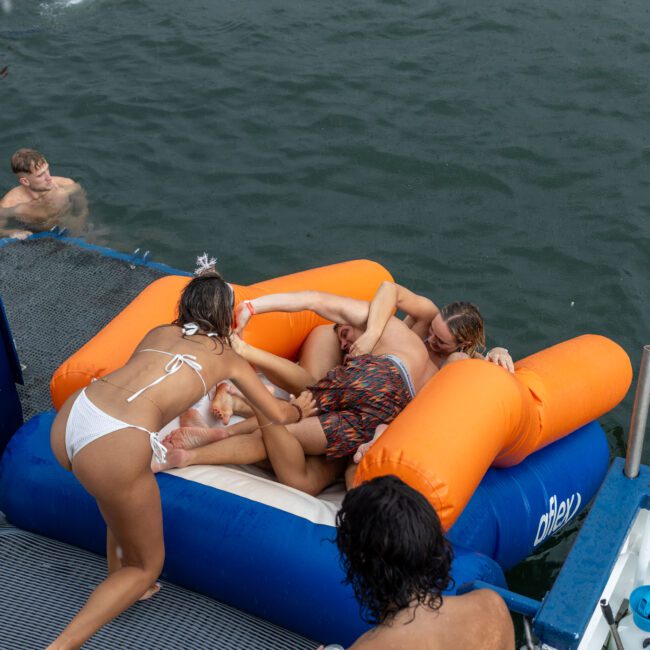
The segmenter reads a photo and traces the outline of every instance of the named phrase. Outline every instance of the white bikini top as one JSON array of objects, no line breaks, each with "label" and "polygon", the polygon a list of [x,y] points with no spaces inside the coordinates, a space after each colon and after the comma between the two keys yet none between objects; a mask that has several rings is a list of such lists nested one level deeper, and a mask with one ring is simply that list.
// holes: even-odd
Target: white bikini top
[{"label": "white bikini top", "polygon": [[[202,367],[195,355],[187,354],[175,354],[165,351],[154,349],[143,349],[138,352],[157,352],[172,357],[164,368],[165,373],[161,376],[146,386],[136,392],[126,399],[128,403],[132,402],[150,388],[159,384],[166,379],[180,370],[183,365],[186,365],[194,370],[200,379],[203,385],[204,391],[203,395],[207,395],[208,389],[204,379],[201,373]],[[183,334],[187,336],[192,336],[198,333],[200,329],[196,323],[188,323],[183,325]],[[210,331],[206,336],[213,337],[219,337],[219,334]]]}]

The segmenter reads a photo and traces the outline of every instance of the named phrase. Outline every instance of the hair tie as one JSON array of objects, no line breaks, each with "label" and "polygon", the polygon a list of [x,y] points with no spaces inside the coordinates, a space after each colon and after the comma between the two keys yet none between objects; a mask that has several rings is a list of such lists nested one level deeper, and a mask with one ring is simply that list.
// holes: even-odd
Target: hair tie
[{"label": "hair tie", "polygon": [[196,262],[197,266],[194,272],[195,275],[198,276],[207,271],[216,271],[217,258],[212,257],[208,259],[208,254],[204,252],[203,255],[197,257]]},{"label": "hair tie", "polygon": [[199,332],[199,327],[197,323],[191,322],[192,323],[187,323],[182,326],[183,335],[188,336],[193,336]]}]

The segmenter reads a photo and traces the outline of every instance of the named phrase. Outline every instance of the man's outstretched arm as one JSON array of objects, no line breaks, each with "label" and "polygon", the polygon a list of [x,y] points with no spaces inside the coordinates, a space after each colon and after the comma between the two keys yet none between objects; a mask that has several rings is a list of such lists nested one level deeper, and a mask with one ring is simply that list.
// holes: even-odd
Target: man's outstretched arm
[{"label": "man's outstretched arm", "polygon": [[18,239],[24,239],[33,233],[32,232],[24,229],[7,227],[8,221],[13,218],[19,218],[17,211],[18,206],[14,206],[10,207],[0,207],[0,238],[6,237],[10,237]]}]

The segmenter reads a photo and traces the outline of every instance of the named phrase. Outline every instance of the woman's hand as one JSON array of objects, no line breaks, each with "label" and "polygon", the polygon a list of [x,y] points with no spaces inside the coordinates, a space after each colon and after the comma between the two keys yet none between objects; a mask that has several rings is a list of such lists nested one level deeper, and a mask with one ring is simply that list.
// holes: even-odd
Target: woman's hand
[{"label": "woman's hand", "polygon": [[305,390],[297,397],[293,397],[289,402],[299,407],[302,413],[302,419],[303,419],[317,415],[319,411],[313,395],[310,391]]},{"label": "woman's hand", "polygon": [[514,367],[513,360],[507,349],[500,347],[495,347],[487,353],[486,360],[502,367],[511,373],[514,373]]},{"label": "woman's hand", "polygon": [[240,336],[254,312],[250,301],[244,301],[240,302],[235,311],[234,316],[234,333]]}]

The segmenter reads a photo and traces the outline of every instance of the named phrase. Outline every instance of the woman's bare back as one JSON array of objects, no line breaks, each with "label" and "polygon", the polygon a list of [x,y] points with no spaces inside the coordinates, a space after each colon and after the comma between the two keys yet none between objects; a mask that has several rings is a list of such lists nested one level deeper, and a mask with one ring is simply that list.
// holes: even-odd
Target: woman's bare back
[{"label": "woman's bare back", "polygon": [[[87,388],[87,395],[96,406],[114,417],[156,431],[195,403],[213,386],[229,376],[238,358],[227,343],[215,338],[202,335],[184,336],[181,328],[176,326],[162,326],[150,331],[138,345],[127,363],[121,368],[107,375]],[[148,388],[130,402],[126,400],[162,377],[161,382]]]}]

